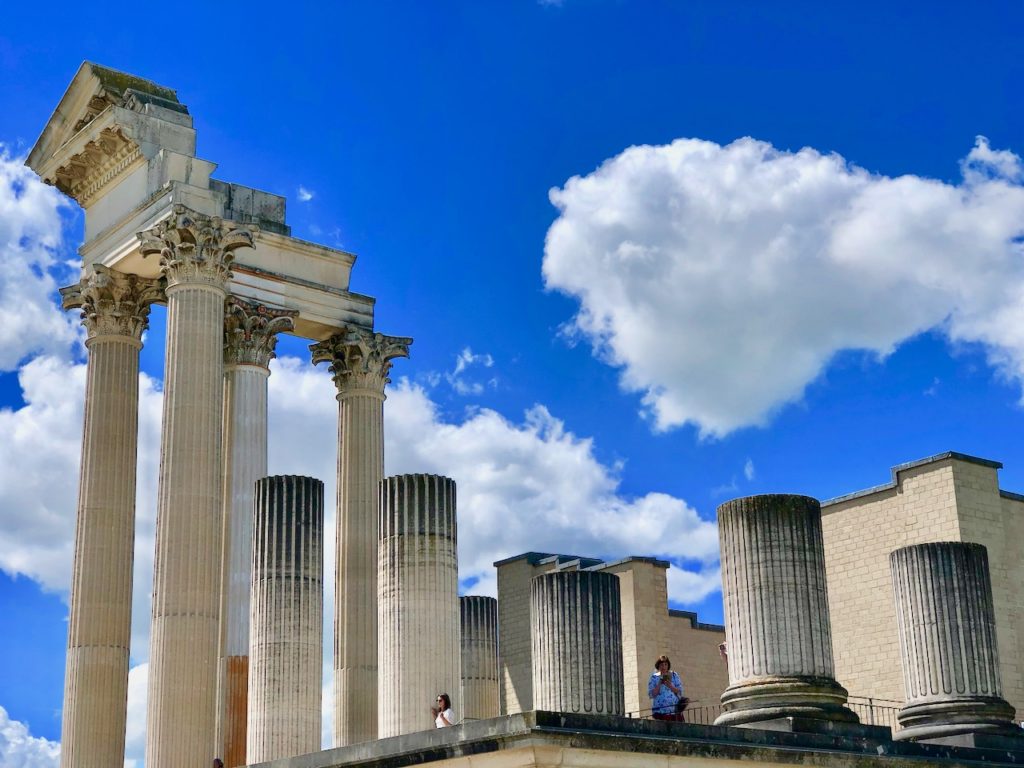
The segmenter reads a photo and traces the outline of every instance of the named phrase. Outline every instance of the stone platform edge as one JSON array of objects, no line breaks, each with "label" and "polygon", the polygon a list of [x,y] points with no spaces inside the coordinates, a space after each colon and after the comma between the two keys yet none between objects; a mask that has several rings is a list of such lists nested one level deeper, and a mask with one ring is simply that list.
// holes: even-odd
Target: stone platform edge
[{"label": "stone platform edge", "polygon": [[[494,753],[496,766],[516,765],[527,766],[533,762],[500,758],[497,753],[554,748],[608,753],[610,761],[625,760],[632,765],[629,755],[642,755],[809,765],[837,768],[880,766],[895,768],[935,764],[950,768],[955,766],[1000,765],[1024,766],[1024,751],[1013,752],[946,745],[894,741],[871,737],[882,729],[864,729],[866,736],[858,737],[839,732],[803,733],[633,719],[615,716],[587,715],[535,711],[462,724],[451,728],[429,730],[260,764],[258,768],[401,768],[440,761],[477,757],[473,762],[483,766],[479,758]],[[586,765],[598,765],[590,758]]]}]

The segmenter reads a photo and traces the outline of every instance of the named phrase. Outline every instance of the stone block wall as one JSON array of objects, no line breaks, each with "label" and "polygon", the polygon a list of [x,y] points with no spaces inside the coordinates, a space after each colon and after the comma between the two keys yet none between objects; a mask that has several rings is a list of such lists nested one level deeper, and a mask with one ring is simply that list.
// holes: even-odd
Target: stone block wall
[{"label": "stone block wall", "polygon": [[904,546],[938,541],[973,541],[989,547],[1004,695],[1019,711],[1024,704],[1024,682],[1020,671],[1024,637],[1024,570],[1020,544],[1024,529],[1024,499],[999,492],[996,471],[1000,464],[951,452],[893,468],[893,482],[824,503],[822,521],[837,681],[854,696],[904,701],[905,695],[894,602],[888,560],[889,553]]}]

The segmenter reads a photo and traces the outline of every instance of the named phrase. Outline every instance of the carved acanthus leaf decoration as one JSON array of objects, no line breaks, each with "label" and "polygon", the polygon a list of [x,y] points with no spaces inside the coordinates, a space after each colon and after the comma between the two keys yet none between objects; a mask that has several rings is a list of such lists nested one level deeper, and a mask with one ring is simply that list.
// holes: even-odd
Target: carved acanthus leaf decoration
[{"label": "carved acanthus leaf decoration", "polygon": [[173,207],[172,216],[152,228],[138,234],[142,256],[159,255],[162,271],[170,288],[183,283],[212,285],[222,289],[231,276],[230,265],[234,259],[234,252],[241,247],[252,247],[259,228],[253,225],[242,225],[214,216],[205,216],[178,204]]},{"label": "carved acanthus leaf decoration", "polygon": [[274,357],[278,333],[294,330],[294,318],[298,315],[297,311],[270,308],[262,304],[247,301],[231,295],[226,301],[225,310],[225,327],[224,360],[226,364],[249,364],[266,368]]},{"label": "carved acanthus leaf decoration", "polygon": [[118,272],[102,265],[94,264],[79,283],[60,289],[64,310],[81,308],[81,319],[90,339],[100,336],[126,336],[138,341],[147,326],[151,304],[164,300],[163,281]]},{"label": "carved acanthus leaf decoration", "polygon": [[46,180],[74,199],[83,207],[88,207],[98,194],[119,176],[143,160],[139,146],[123,132],[122,128],[114,126],[105,129],[94,139],[84,145],[83,151],[73,156],[54,173],[54,178]]},{"label": "carved acanthus leaf decoration", "polygon": [[357,328],[348,328],[342,332],[310,346],[313,364],[328,362],[340,397],[357,390],[369,390],[382,394],[385,386],[390,381],[388,375],[392,366],[392,360],[399,357],[408,357],[413,338],[389,336]]}]

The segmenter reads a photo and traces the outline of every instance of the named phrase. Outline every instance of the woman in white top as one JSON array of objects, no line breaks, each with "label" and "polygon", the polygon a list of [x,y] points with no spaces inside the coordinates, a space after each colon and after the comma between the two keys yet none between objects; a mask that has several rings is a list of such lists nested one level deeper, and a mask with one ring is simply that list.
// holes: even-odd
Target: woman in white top
[{"label": "woman in white top", "polygon": [[435,707],[431,707],[431,711],[435,719],[435,726],[438,728],[448,727],[454,725],[454,714],[451,708],[450,696],[446,693],[438,694]]}]

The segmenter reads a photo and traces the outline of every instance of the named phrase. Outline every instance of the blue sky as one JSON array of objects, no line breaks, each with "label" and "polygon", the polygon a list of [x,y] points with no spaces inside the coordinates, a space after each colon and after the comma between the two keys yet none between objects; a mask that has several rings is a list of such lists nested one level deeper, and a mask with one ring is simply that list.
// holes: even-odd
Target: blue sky
[{"label": "blue sky", "polygon": [[[294,235],[358,253],[351,289],[377,297],[377,329],[415,337],[411,359],[396,362],[388,405],[388,470],[450,473],[460,483],[460,562],[466,591],[493,589],[488,562],[532,548],[607,556],[654,554],[671,558],[670,596],[708,621],[722,620],[713,523],[716,504],[735,496],[780,490],[829,498],[887,481],[892,465],[951,449],[1003,461],[1002,487],[1024,491],[1021,395],[1024,376],[1024,234],[1022,64],[1017,34],[1024,16],[1019,3],[939,4],[693,3],[510,0],[506,2],[174,5],[102,11],[81,5],[9,6],[0,33],[0,323],[0,526],[0,753],[13,765],[50,765],[59,734],[65,622],[84,360],[77,324],[54,308],[54,287],[71,282],[83,217],[17,169],[83,58],[173,87],[194,116],[200,157],[219,163],[215,177],[286,195]],[[313,473],[332,483],[333,399],[327,375],[311,370],[303,340],[284,339],[271,381],[271,471]],[[133,661],[144,681],[156,437],[158,433],[163,314],[156,310],[145,350]],[[137,721],[128,756],[139,758]]]}]

